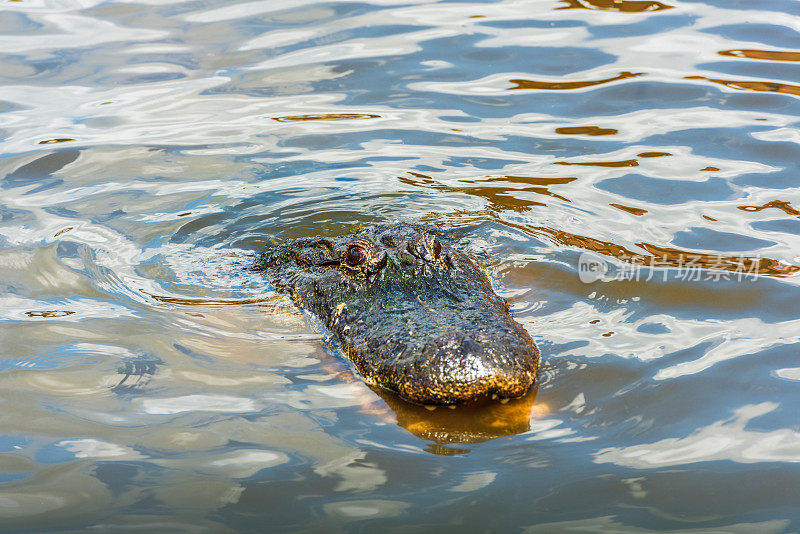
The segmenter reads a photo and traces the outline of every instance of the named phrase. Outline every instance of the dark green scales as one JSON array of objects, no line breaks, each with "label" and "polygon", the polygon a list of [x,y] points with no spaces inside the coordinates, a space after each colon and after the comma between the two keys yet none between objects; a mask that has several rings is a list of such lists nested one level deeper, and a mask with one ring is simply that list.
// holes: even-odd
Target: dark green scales
[{"label": "dark green scales", "polygon": [[343,348],[368,384],[390,390],[413,402],[428,405],[451,405],[488,397],[511,398],[525,394],[536,381],[539,364],[539,353],[531,337],[510,315],[506,301],[494,293],[488,277],[467,255],[441,242],[438,237],[417,225],[399,224],[388,226],[373,226],[347,236],[304,238],[282,244],[260,256],[253,268],[267,273],[278,290],[289,294],[298,305],[317,314],[341,342]]}]

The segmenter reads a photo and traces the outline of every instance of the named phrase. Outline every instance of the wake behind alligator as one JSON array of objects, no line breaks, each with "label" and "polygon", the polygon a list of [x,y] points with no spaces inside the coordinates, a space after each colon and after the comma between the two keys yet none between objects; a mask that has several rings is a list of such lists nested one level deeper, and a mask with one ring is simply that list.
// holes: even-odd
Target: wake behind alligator
[{"label": "wake behind alligator", "polygon": [[252,269],[266,272],[278,291],[287,292],[299,306],[317,314],[341,342],[343,348],[368,384],[392,391],[412,402],[428,405],[452,405],[489,397],[510,398],[522,396],[532,387],[537,377],[540,359],[538,350],[530,336],[510,315],[506,301],[494,293],[487,275],[468,257],[422,227],[406,224],[372,226],[347,236],[304,238],[282,244],[260,256]]}]

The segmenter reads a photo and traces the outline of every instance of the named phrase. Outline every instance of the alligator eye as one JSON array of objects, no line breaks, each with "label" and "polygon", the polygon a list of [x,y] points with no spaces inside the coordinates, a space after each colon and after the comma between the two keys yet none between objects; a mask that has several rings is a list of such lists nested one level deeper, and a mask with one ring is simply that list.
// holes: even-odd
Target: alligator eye
[{"label": "alligator eye", "polygon": [[367,253],[363,248],[358,246],[352,245],[347,249],[345,260],[348,266],[352,267],[356,267],[364,263],[367,259]]}]

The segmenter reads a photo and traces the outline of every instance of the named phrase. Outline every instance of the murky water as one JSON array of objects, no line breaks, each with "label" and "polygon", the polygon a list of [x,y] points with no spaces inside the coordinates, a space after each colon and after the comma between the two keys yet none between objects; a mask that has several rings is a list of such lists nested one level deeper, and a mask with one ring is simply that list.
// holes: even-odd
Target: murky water
[{"label": "murky water", "polygon": [[[513,532],[603,531],[790,532],[800,531],[800,351],[800,200],[798,194],[800,87],[800,7],[791,1],[507,0],[474,3],[418,0],[230,2],[20,0],[0,3],[0,524],[6,528],[74,532],[372,531]],[[464,247],[484,259],[498,289],[541,348],[545,364],[541,385],[526,398],[480,409],[426,411],[365,387],[324,329],[246,269],[257,250],[272,241],[330,232],[343,233],[362,223],[400,220],[457,228]]]}]

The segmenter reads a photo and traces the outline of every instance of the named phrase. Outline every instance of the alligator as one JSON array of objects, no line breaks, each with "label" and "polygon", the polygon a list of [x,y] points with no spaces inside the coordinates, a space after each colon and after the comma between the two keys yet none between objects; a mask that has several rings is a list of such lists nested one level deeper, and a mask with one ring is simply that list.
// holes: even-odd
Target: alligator
[{"label": "alligator", "polygon": [[487,274],[466,254],[456,249],[441,232],[412,224],[401,223],[365,227],[350,235],[302,238],[276,245],[259,256],[251,269],[265,272],[277,291],[289,294],[297,305],[316,314],[338,338],[342,347],[368,385],[392,391],[410,402],[428,406],[457,405],[490,398],[506,401],[523,395],[531,389],[537,379],[540,357],[537,347],[526,330],[510,316],[508,303],[494,292]]}]

